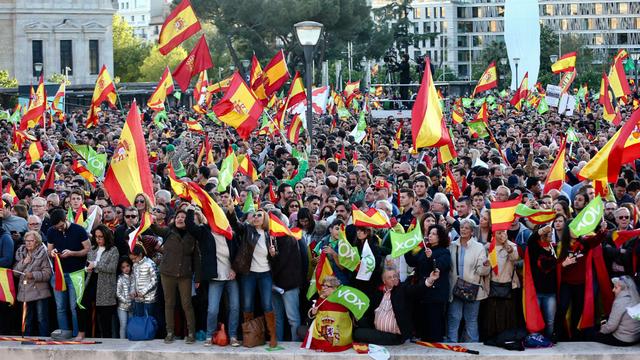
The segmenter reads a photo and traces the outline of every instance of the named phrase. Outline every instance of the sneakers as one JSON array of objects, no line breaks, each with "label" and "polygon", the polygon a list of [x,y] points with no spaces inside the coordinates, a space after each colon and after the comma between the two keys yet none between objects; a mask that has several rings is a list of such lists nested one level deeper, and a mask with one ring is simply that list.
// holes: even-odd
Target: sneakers
[{"label": "sneakers", "polygon": [[167,333],[166,338],[165,336],[164,342],[165,344],[169,344],[174,342],[175,338],[173,333]]},{"label": "sneakers", "polygon": [[194,334],[190,334],[186,337],[185,342],[187,344],[194,344],[196,340]]},{"label": "sneakers", "polygon": [[230,345],[233,347],[238,347],[242,344],[241,343],[237,338],[233,337],[231,337],[230,340]]}]

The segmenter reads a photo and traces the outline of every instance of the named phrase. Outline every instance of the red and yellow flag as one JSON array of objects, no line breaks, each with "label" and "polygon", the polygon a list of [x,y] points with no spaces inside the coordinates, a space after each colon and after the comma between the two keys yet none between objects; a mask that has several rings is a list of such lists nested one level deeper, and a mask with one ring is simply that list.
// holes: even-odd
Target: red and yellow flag
[{"label": "red and yellow flag", "polygon": [[400,147],[402,136],[403,120],[400,120],[394,139],[393,148],[397,150]]},{"label": "red and yellow flag", "polygon": [[262,102],[263,106],[266,106],[269,101],[269,97],[267,96],[266,91],[264,85],[263,74],[264,74],[261,66],[257,58],[254,53],[251,64],[250,82],[250,86],[253,91],[258,99]]},{"label": "red and yellow flag", "polygon": [[628,57],[627,50],[621,49],[616,55],[613,62],[612,66],[608,75],[608,79],[611,87],[613,91],[615,98],[619,98],[631,94],[631,90],[625,73],[623,61]]},{"label": "red and yellow flag", "polygon": [[199,75],[196,83],[194,89],[193,95],[196,103],[192,107],[195,112],[202,114],[206,114],[211,105],[212,99],[212,94],[207,91],[209,84],[208,76],[206,71],[202,71]]},{"label": "red and yellow flag", "polygon": [[540,333],[545,327],[545,323],[538,303],[536,290],[531,269],[532,267],[529,252],[529,247],[526,247],[523,268],[523,289],[522,300],[523,310],[526,327],[529,333]]},{"label": "red and yellow flag", "polygon": [[624,245],[627,241],[639,236],[640,236],[640,229],[636,229],[632,230],[613,231],[612,235],[612,239],[617,248],[620,249],[622,245]]},{"label": "red and yellow flag", "polygon": [[107,102],[111,108],[115,108],[117,97],[115,86],[110,75],[107,70],[106,65],[103,66],[97,78],[91,103],[89,114],[86,123],[86,127],[89,128],[98,124],[98,113],[101,111],[100,106],[103,102]]},{"label": "red and yellow flag", "polygon": [[301,118],[299,114],[296,114],[292,120],[287,130],[287,140],[293,144],[297,144],[297,143],[299,139],[299,135],[302,128],[302,122]]},{"label": "red and yellow flag", "polygon": [[354,205],[352,205],[352,217],[354,225],[360,227],[368,227],[381,229],[386,228],[391,228],[391,224],[389,218],[381,212],[374,208],[371,208],[364,212]]},{"label": "red and yellow flag", "polygon": [[237,71],[233,76],[229,89],[218,103],[213,106],[213,111],[219,120],[235,128],[241,138],[246,140],[250,134],[257,126],[257,122],[263,111],[263,106],[252,91],[248,87]]},{"label": "red and yellow flag", "polygon": [[66,88],[65,81],[61,82],[59,88],[54,97],[54,99],[51,104],[51,109],[54,113],[54,114],[58,119],[58,120],[62,122],[63,121],[65,116],[64,109],[65,108],[60,108],[62,100],[65,96],[65,86]]},{"label": "red and yellow flag", "polygon": [[185,124],[187,125],[187,129],[190,131],[197,132],[195,133],[203,134],[204,133],[204,129],[202,125],[196,120],[189,118],[190,119],[185,119]]},{"label": "red and yellow flag", "polygon": [[12,199],[13,205],[17,204],[19,200],[13,188],[11,180],[10,182],[9,180],[5,186],[4,191],[4,192],[10,195],[11,195]]},{"label": "red and yellow flag", "polygon": [[159,50],[161,54],[166,55],[173,49],[200,30],[201,26],[191,5],[189,0],[183,0],[169,15],[163,24],[158,38]]},{"label": "red and yellow flag", "polygon": [[212,94],[211,95],[215,94],[219,92],[226,92],[228,89],[232,80],[233,76],[224,79],[218,82],[208,86],[207,91]]},{"label": "red and yellow flag", "polygon": [[202,35],[200,39],[188,55],[174,70],[172,74],[173,78],[182,90],[184,92],[186,92],[192,77],[200,73],[201,72],[213,67],[213,64],[210,51],[204,35]]},{"label": "red and yellow flag", "polygon": [[270,202],[274,203],[274,204],[278,202],[278,196],[277,196],[273,187],[273,182],[270,182],[269,185],[269,198]]},{"label": "red and yellow flag", "polygon": [[4,268],[0,268],[0,302],[6,302],[12,305],[15,303],[16,296],[13,273],[11,269]]},{"label": "red and yellow flag", "polygon": [[62,266],[61,261],[57,252],[54,256],[54,291],[66,291],[67,287]]},{"label": "red and yellow flag", "polygon": [[96,187],[96,179],[94,175],[84,166],[81,164],[75,159],[74,159],[71,167],[74,172],[75,172],[90,183],[93,187]]},{"label": "red and yellow flag", "polygon": [[611,183],[616,183],[622,165],[629,163],[640,157],[640,139],[632,135],[637,129],[640,119],[640,112],[636,110],[631,117],[578,173],[578,178],[581,180],[587,179],[596,180],[601,180]]},{"label": "red and yellow flag", "polygon": [[516,106],[520,104],[521,101],[526,99],[528,96],[528,72],[526,72],[522,81],[519,87],[514,94],[514,95],[510,101],[511,106]]},{"label": "red and yellow flag", "polygon": [[334,274],[333,270],[329,261],[326,257],[326,253],[322,252],[320,258],[316,266],[315,273],[315,285],[318,292],[320,291],[325,277],[329,276],[333,276]]},{"label": "red and yellow flag", "polygon": [[154,92],[149,99],[147,103],[148,106],[155,111],[161,111],[165,109],[164,103],[168,94],[171,94],[175,89],[172,76],[168,66],[167,66],[164,71],[160,80]]},{"label": "red and yellow flag", "polygon": [[460,97],[456,99],[452,108],[452,119],[455,123],[460,124],[464,122],[464,117],[465,113],[462,104]]},{"label": "red and yellow flag", "polygon": [[445,193],[451,193],[456,200],[460,197],[462,193],[458,184],[455,179],[451,170],[449,166],[447,165],[446,167],[445,165],[446,183]]},{"label": "red and yellow flag", "polygon": [[493,232],[501,230],[508,230],[512,224],[516,217],[516,209],[517,205],[521,203],[522,195],[514,199],[501,202],[492,202],[490,211],[492,228]]},{"label": "red and yellow flag", "polygon": [[483,103],[474,120],[477,121],[482,121],[486,123],[488,123],[488,112],[487,105],[486,101]]},{"label": "red and yellow flag", "polygon": [[274,93],[290,78],[283,50],[280,50],[271,60],[265,68],[262,76],[264,89],[267,97],[271,96]]},{"label": "red and yellow flag", "polygon": [[110,196],[111,200],[114,205],[119,205],[132,206],[136,195],[140,193],[145,193],[154,203],[154,192],[152,179],[144,135],[142,129],[140,116],[135,99],[132,104],[124,126],[117,146],[112,157],[110,166],[107,171],[104,182],[104,186]]},{"label": "red and yellow flag", "polygon": [[237,170],[244,175],[248,177],[253,181],[257,181],[258,177],[257,171],[253,163],[249,157],[245,154],[238,155],[238,166]]},{"label": "red and yellow flag", "polygon": [[296,239],[296,240],[300,240],[302,234],[299,228],[289,229],[274,213],[269,213],[269,235],[276,237],[286,236],[290,236]]},{"label": "red and yellow flag", "polygon": [[472,94],[472,99],[477,94],[481,92],[489,90],[493,88],[497,87],[497,73],[496,66],[495,62],[492,62],[485,71],[479,80]]},{"label": "red and yellow flag", "polygon": [[147,211],[145,211],[141,219],[139,226],[131,232],[128,236],[128,242],[131,253],[133,251],[137,243],[138,238],[142,234],[150,227],[152,223],[152,219],[151,214]]},{"label": "red and yellow flag", "polygon": [[55,162],[55,158],[53,158],[53,159],[40,191],[40,197],[44,196],[46,190],[50,189],[54,189],[55,177],[55,166],[56,166]]},{"label": "red and yellow flag", "polygon": [[191,199],[201,208],[210,228],[213,232],[221,235],[230,240],[233,235],[231,227],[224,212],[208,193],[203,190],[196,182],[188,182],[187,185],[188,191]]},{"label": "red and yellow flag", "polygon": [[26,165],[30,165],[37,161],[39,161],[44,154],[44,149],[43,151],[42,145],[40,141],[36,141],[30,143],[26,157]]},{"label": "red and yellow flag", "polygon": [[430,68],[430,60],[427,58],[425,62],[425,70],[420,88],[417,95],[412,111],[411,127],[413,146],[415,150],[425,147],[439,147],[448,143],[451,141],[448,131],[444,125],[444,119],[436,90],[434,85]]},{"label": "red and yellow flag", "polygon": [[201,166],[204,159],[207,166],[213,164],[215,161],[213,156],[211,144],[208,137],[208,134],[205,133],[205,137],[201,145],[197,159],[196,166]]},{"label": "red and yellow flag", "polygon": [[553,189],[560,190],[564,181],[566,176],[565,171],[566,144],[566,137],[562,142],[555,160],[548,174],[544,185],[543,194],[546,194]]},{"label": "red and yellow flag", "polygon": [[551,69],[554,74],[569,71],[574,71],[577,57],[577,52],[572,52],[564,55],[554,63],[552,64]]},{"label": "red and yellow flag", "polygon": [[352,101],[360,92],[360,81],[358,80],[359,81],[347,82],[346,84],[343,91],[344,98],[346,99],[346,106],[349,107]]},{"label": "red and yellow flag", "polygon": [[21,120],[19,129],[23,131],[34,127],[42,120],[45,115],[47,100],[45,87],[43,81],[43,76],[41,75],[39,84],[35,92],[30,100],[27,110]]},{"label": "red and yellow flag", "polygon": [[603,105],[603,112],[602,117],[609,122],[613,123],[614,125],[618,125],[621,121],[621,116],[617,104],[617,100],[610,82],[608,77],[604,72],[602,75],[599,103]]},{"label": "red and yellow flag", "polygon": [[293,107],[306,100],[306,95],[305,88],[300,75],[297,71],[296,72],[290,86],[287,99],[286,104],[287,109],[291,109]]}]

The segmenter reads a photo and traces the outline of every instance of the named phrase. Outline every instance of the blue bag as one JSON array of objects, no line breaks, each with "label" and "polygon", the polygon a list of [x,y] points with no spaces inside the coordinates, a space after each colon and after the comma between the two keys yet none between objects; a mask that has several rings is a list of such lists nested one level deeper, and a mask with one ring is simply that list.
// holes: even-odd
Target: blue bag
[{"label": "blue bag", "polygon": [[530,334],[525,338],[524,342],[524,346],[527,348],[545,348],[552,347],[553,343],[548,339],[542,335],[538,333],[532,333],[534,334]]},{"label": "blue bag", "polygon": [[134,316],[129,319],[127,323],[126,335],[128,340],[133,341],[137,341],[154,340],[158,327],[157,321],[153,316],[149,316],[146,310],[144,316]]}]

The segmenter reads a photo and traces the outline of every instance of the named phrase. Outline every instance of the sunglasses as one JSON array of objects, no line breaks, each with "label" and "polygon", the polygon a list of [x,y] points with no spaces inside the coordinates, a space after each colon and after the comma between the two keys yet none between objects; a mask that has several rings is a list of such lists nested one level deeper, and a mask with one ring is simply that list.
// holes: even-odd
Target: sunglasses
[{"label": "sunglasses", "polygon": [[618,216],[617,219],[622,219],[620,220],[625,219],[630,219],[630,216]]},{"label": "sunglasses", "polygon": [[128,219],[133,219],[137,218],[137,215],[125,215],[124,217]]},{"label": "sunglasses", "polygon": [[152,209],[153,212],[160,213],[164,214],[165,212],[160,209],[156,208]]},{"label": "sunglasses", "polygon": [[145,200],[143,199],[137,199],[136,198],[135,203],[145,203]]}]

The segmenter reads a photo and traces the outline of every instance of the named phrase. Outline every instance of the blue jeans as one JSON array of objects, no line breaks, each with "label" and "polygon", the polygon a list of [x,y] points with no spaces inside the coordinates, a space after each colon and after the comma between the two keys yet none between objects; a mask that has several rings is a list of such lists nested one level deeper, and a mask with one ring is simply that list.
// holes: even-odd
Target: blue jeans
[{"label": "blue jeans", "polygon": [[[24,335],[29,336],[49,336],[49,322],[48,298],[27,302],[26,304],[27,308],[25,328],[25,332]],[[38,331],[36,334],[36,322]]]},{"label": "blue jeans", "polygon": [[[78,330],[77,301],[75,289],[68,273],[64,273],[64,278],[66,283],[67,289],[66,291],[54,291],[54,297],[56,305],[57,320],[59,329],[66,330],[73,330],[73,336],[77,336]],[[68,320],[68,310],[71,310],[72,328],[70,326]],[[55,285],[55,276],[51,276],[51,283],[52,289]]]},{"label": "blue jeans", "polygon": [[557,303],[556,296],[557,295],[550,293],[551,294],[537,293],[537,301],[543,316],[545,323],[545,336],[549,338],[553,335],[554,329],[554,323]]},{"label": "blue jeans", "polygon": [[220,281],[214,281],[209,281],[208,296],[207,321],[207,336],[210,337],[217,328],[218,317],[221,297],[225,288],[229,310],[229,320],[228,329],[229,337],[237,338],[237,332],[239,324],[239,314],[240,310],[239,297],[239,288],[236,280]]},{"label": "blue jeans", "polygon": [[291,341],[300,341],[297,337],[297,330],[301,323],[299,308],[299,287],[285,291],[283,295],[276,291],[273,291],[272,297],[273,310],[274,308],[276,323],[276,332],[278,341],[284,341],[284,325],[285,315],[288,320],[291,330],[292,337]]},{"label": "blue jeans", "polygon": [[458,342],[458,335],[461,319],[464,318],[465,322],[465,326],[464,341],[469,342],[479,342],[478,321],[478,317],[480,302],[478,301],[474,301],[468,302],[454,297],[453,301],[449,304],[448,317],[448,331],[447,342]]},{"label": "blue jeans", "polygon": [[151,303],[137,302],[134,301],[132,305],[133,312],[133,316],[144,316],[146,312],[146,314],[155,318],[156,317],[155,310],[155,303]]},{"label": "blue jeans", "polygon": [[128,319],[132,317],[132,312],[130,311],[123,310],[119,308],[118,307],[117,312],[117,313],[119,321],[119,338],[121,339],[125,339],[126,337],[126,331],[128,320]]},{"label": "blue jeans", "polygon": [[260,293],[260,297],[262,309],[265,313],[272,311],[272,278],[270,272],[251,272],[245,275],[241,275],[239,279],[242,290],[242,312],[254,312],[254,302],[256,287],[257,287]]}]

